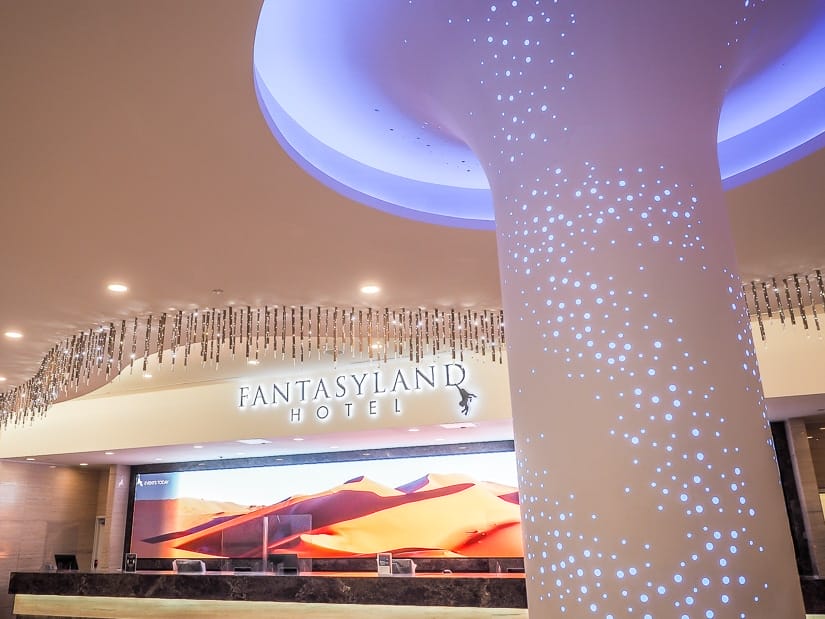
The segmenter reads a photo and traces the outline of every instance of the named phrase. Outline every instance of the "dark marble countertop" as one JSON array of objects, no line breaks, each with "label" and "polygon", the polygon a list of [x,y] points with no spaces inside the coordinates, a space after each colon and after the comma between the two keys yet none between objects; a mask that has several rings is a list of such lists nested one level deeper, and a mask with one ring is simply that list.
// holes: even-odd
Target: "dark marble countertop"
[{"label": "dark marble countertop", "polygon": [[413,576],[378,576],[373,573],[311,573],[294,576],[249,572],[209,572],[202,574],[176,574],[168,572],[12,572],[9,583],[9,594],[58,595],[261,601],[466,607],[493,608],[527,608],[525,580],[523,574],[421,574]]}]

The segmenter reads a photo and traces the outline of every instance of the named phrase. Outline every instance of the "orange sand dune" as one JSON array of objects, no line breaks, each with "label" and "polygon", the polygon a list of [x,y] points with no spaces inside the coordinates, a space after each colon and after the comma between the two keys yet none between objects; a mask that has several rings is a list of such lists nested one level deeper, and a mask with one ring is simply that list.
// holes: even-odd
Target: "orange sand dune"
[{"label": "orange sand dune", "polygon": [[[479,485],[461,485],[438,489],[425,501],[413,501],[401,503],[354,518],[340,521],[324,527],[315,527],[312,534],[301,534],[301,542],[317,549],[327,548],[327,553],[337,556],[344,552],[367,554],[404,548],[416,548],[431,552],[438,550],[465,556],[522,556],[521,542],[514,544],[511,536],[494,533],[502,526],[519,526],[519,506],[503,501]],[[409,497],[418,495],[425,491],[419,491]]]},{"label": "orange sand dune", "polygon": [[[365,555],[388,551],[404,556],[487,556],[514,557],[523,555],[516,488],[485,482],[477,482],[467,475],[431,474],[394,489],[361,477],[313,495],[297,495],[263,508],[234,512],[232,519],[205,513],[198,523],[189,522],[187,527],[155,529],[139,538],[144,546],[143,556],[179,556],[180,552],[211,556],[222,556],[224,540],[242,535],[254,529],[258,519],[268,516],[311,516],[311,530],[292,530],[270,543],[269,551],[290,551],[308,557],[337,557]],[[260,556],[259,547],[244,553],[249,556]]]},{"label": "orange sand dune", "polygon": [[253,508],[232,503],[187,498],[175,499],[135,501],[133,514],[131,551],[141,556],[156,557],[161,556],[190,557],[191,553],[178,551],[173,554],[165,553],[158,556],[156,545],[147,543],[144,540],[166,532],[186,531],[203,525],[217,519],[230,517],[250,512]]}]

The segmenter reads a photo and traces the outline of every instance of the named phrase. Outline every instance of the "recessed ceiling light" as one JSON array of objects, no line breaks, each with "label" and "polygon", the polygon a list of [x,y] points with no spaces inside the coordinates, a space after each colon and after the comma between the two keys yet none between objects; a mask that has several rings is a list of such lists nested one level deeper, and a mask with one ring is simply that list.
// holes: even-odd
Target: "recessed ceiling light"
[{"label": "recessed ceiling light", "polygon": [[84,467],[88,466],[88,463],[79,463],[79,466]]},{"label": "recessed ceiling light", "polygon": [[365,294],[374,294],[379,293],[381,289],[379,286],[370,284],[371,285],[365,285],[360,288],[361,292]]},{"label": "recessed ceiling light", "polygon": [[153,375],[151,373],[147,372],[143,374],[143,378],[148,379],[152,378]]},{"label": "recessed ceiling light", "polygon": [[440,424],[440,427],[446,429],[464,429],[476,427],[476,424],[469,422],[458,422],[456,423]]},{"label": "recessed ceiling light", "polygon": [[0,376],[0,382],[4,382],[8,379],[4,376]]},{"label": "recessed ceiling light", "polygon": [[418,428],[409,428],[408,431],[411,432],[418,432],[421,430]]},{"label": "recessed ceiling light", "polygon": [[115,455],[115,452],[111,451],[107,451],[103,453],[106,455]]},{"label": "recessed ceiling light", "polygon": [[23,335],[20,331],[10,330],[5,332],[5,337],[11,339],[20,339],[24,336]]},{"label": "recessed ceiling light", "polygon": [[27,457],[26,460],[29,461],[35,461],[35,458],[33,457]]},{"label": "recessed ceiling light", "polygon": [[243,444],[252,445],[260,445],[269,444],[272,442],[266,439],[258,438],[253,438],[249,439],[242,439],[235,441]]},{"label": "recessed ceiling light", "polygon": [[128,291],[128,287],[124,284],[120,283],[111,283],[107,285],[107,289],[112,292],[121,293]]},{"label": "recessed ceiling light", "polygon": [[197,449],[201,449],[204,447],[201,445],[194,445],[193,448]]},{"label": "recessed ceiling light", "polygon": [[298,441],[302,441],[305,439],[301,437],[295,437],[291,440]]},{"label": "recessed ceiling light", "polygon": [[341,448],[337,445],[332,445],[328,448],[331,449],[338,449]]},{"label": "recessed ceiling light", "polygon": [[257,359],[250,359],[246,362],[250,365],[259,365],[260,363],[261,362]]},{"label": "recessed ceiling light", "polygon": [[157,461],[162,461],[162,458],[158,457],[153,460]]}]

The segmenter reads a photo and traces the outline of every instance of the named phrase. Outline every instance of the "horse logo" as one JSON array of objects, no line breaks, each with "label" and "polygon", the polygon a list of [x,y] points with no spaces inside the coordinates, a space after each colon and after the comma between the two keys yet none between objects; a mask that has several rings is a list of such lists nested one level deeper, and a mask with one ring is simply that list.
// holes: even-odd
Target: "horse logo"
[{"label": "horse logo", "polygon": [[452,385],[457,388],[461,397],[459,402],[459,406],[461,409],[461,413],[465,416],[469,414],[469,407],[471,400],[477,397],[476,394],[471,393],[461,387],[457,385]]}]

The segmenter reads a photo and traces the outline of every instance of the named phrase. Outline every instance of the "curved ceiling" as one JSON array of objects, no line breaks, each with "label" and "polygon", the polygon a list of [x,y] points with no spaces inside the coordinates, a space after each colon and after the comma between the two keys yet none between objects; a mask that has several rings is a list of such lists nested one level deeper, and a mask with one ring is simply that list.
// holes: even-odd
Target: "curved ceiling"
[{"label": "curved ceiling", "polygon": [[[0,389],[20,384],[33,375],[45,353],[59,340],[104,321],[153,312],[228,304],[310,304],[497,307],[500,303],[495,237],[492,231],[456,229],[405,220],[368,208],[329,189],[304,172],[273,139],[258,106],[251,63],[260,0],[227,3],[192,0],[153,3],[29,0],[0,3],[0,141],[0,375],[6,378]],[[825,193],[825,151],[820,150],[795,164],[728,192],[741,273],[750,276],[825,265],[822,197]],[[116,280],[129,284],[129,291],[116,296],[105,285]],[[363,283],[378,283],[383,290],[370,298],[359,291]],[[6,330],[19,329],[25,337],[14,341],[1,336]]]},{"label": "curved ceiling", "polygon": [[[362,39],[372,37],[369,21],[380,21],[385,6],[380,3],[324,4],[321,18],[319,5],[298,0],[265,0],[256,31],[254,51],[254,81],[263,114],[281,145],[312,175],[343,194],[390,213],[439,224],[488,229],[494,228],[492,200],[483,167],[469,146],[460,142],[446,129],[431,123],[432,112],[412,114],[407,101],[393,98],[394,66],[391,62],[364,67]],[[753,52],[755,66],[725,96],[718,127],[720,173],[727,188],[738,186],[804,157],[825,144],[825,72],[821,60],[825,55],[825,12],[800,10],[801,4],[765,19],[758,36],[772,42],[796,35],[787,48],[774,50],[762,40]],[[465,13],[482,23],[487,4],[480,4]],[[392,56],[401,39],[387,43],[386,56]],[[462,41],[457,37],[449,43],[453,50]],[[335,101],[335,114],[331,116],[329,101]],[[376,39],[388,36],[375,28]]]}]

